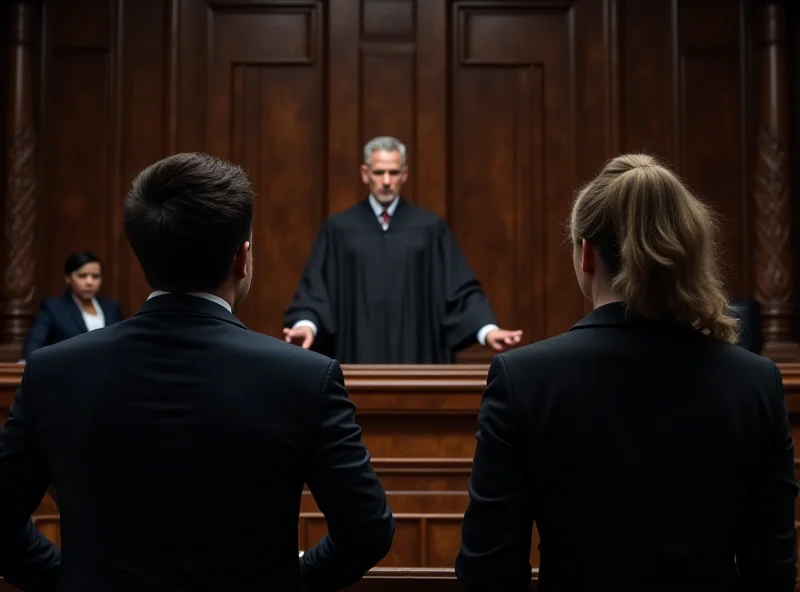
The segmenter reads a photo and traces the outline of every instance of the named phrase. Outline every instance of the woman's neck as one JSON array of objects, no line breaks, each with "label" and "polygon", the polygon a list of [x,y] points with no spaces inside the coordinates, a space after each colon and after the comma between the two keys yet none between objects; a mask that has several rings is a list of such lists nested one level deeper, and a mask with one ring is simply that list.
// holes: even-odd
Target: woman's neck
[{"label": "woman's neck", "polygon": [[98,314],[93,299],[86,300],[74,295],[74,298],[80,309],[88,313],[93,314]]}]

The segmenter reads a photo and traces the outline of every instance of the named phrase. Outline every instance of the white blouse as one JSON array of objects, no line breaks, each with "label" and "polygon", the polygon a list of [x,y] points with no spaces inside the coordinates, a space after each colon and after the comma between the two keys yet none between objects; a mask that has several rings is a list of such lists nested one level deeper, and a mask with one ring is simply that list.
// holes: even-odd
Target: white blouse
[{"label": "white blouse", "polygon": [[88,331],[104,328],[106,324],[104,314],[98,302],[95,298],[92,298],[92,303],[97,314],[92,314],[84,310],[79,300],[73,295],[73,299],[78,307],[80,311],[85,324]]}]

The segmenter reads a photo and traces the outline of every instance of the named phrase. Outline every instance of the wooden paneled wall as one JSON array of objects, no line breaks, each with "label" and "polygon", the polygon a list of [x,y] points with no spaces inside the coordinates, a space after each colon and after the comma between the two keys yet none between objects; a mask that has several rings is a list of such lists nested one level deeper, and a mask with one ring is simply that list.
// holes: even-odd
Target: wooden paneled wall
[{"label": "wooden paneled wall", "polygon": [[61,262],[70,250],[90,248],[106,261],[105,295],[117,298],[130,315],[149,291],[121,232],[120,207],[128,184],[139,169],[172,152],[203,150],[246,166],[258,194],[254,244],[257,277],[240,317],[253,329],[275,335],[322,219],[364,197],[357,171],[363,142],[377,134],[396,134],[409,145],[411,174],[406,194],[411,200],[446,217],[468,259],[485,286],[502,325],[524,330],[528,342],[565,330],[585,312],[574,282],[564,228],[571,196],[610,157],[625,151],[652,151],[672,163],[719,212],[725,229],[727,275],[733,296],[762,299],[769,343],[794,343],[793,209],[788,151],[792,116],[800,114],[799,102],[789,103],[789,72],[800,72],[788,31],[800,31],[797,9],[787,0],[233,0],[12,0],[2,5],[7,56],[3,63],[6,157],[1,167],[4,179],[0,331],[5,359],[14,359],[38,301],[62,290]]}]

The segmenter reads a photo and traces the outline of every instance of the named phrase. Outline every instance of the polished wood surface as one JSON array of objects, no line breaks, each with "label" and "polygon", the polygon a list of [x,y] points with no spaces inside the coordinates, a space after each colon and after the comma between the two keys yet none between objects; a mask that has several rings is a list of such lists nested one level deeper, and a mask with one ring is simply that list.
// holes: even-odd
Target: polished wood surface
[{"label": "polished wood surface", "polygon": [[[368,573],[362,581],[347,589],[356,592],[462,592],[463,588],[459,585],[452,568],[375,568]],[[530,592],[537,591],[538,572],[533,570]]]},{"label": "polished wood surface", "polygon": [[[407,198],[444,216],[490,298],[501,325],[524,330],[526,343],[563,331],[582,316],[585,306],[575,283],[563,232],[571,194],[609,158],[621,152],[646,150],[664,157],[719,211],[725,238],[725,269],[733,297],[763,299],[767,343],[792,344],[796,275],[791,254],[796,208],[791,208],[791,148],[800,102],[789,100],[797,69],[791,31],[800,32],[798,10],[785,0],[649,0],[645,2],[610,0],[178,0],[8,0],[0,9],[9,40],[3,67],[6,148],[1,254],[5,265],[0,284],[6,305],[0,312],[0,359],[16,362],[21,337],[37,301],[63,289],[62,262],[70,250],[89,248],[107,263],[103,294],[119,300],[126,315],[136,311],[149,291],[120,228],[121,200],[136,171],[170,153],[202,149],[246,166],[258,194],[254,232],[256,271],[252,292],[240,315],[253,330],[279,336],[283,315],[322,220],[364,197],[358,173],[362,143],[375,134],[394,134],[408,142],[410,163]],[[488,362],[488,350],[466,352],[459,360]]]},{"label": "polished wood surface", "polygon": [[787,19],[788,3],[784,0],[762,0],[758,7],[757,54],[760,92],[758,97],[755,184],[755,296],[762,303],[764,354],[776,360],[797,360],[800,349],[794,335],[794,295],[796,291],[792,273],[785,272],[794,268],[794,245],[793,236],[790,161],[790,139],[788,77],[788,54],[789,48]]},{"label": "polished wood surface", "polygon": [[[478,409],[486,381],[487,367],[483,365],[455,365],[451,366],[344,366],[345,379],[351,398],[357,406],[357,418],[363,429],[363,438],[373,457],[373,464],[382,481],[397,521],[397,530],[392,551],[378,567],[440,569],[452,567],[460,544],[461,522],[468,500],[467,488],[475,442]],[[325,533],[326,525],[311,496],[306,490],[303,496],[298,530],[300,549],[309,548]],[[795,441],[800,441],[800,364],[780,364]],[[21,378],[22,365],[0,365],[0,418],[6,415],[15,390]],[[59,541],[59,511],[48,494],[36,514],[37,525],[53,540]],[[538,534],[533,531],[531,564],[538,567]]]},{"label": "polished wood surface", "polygon": [[0,360],[17,358],[27,331],[28,321],[35,310],[36,249],[34,228],[37,213],[39,137],[37,126],[38,99],[35,91],[40,34],[35,2],[6,2],[7,19],[4,23],[8,41],[6,66],[4,138],[5,154],[4,170],[5,178],[2,217],[4,223],[0,235],[3,247],[0,258],[4,272],[0,284],[0,336]]}]

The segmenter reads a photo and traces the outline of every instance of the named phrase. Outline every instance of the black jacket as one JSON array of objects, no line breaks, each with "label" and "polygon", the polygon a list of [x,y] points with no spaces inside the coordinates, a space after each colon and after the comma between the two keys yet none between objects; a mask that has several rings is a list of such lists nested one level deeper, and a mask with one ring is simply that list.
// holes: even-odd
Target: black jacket
[{"label": "black jacket", "polygon": [[467,590],[526,590],[530,584],[531,531],[535,521],[540,535],[540,592],[595,590],[601,582],[613,590],[793,592],[796,566],[794,454],[780,374],[774,363],[738,347],[713,340],[691,327],[633,320],[622,304],[610,304],[595,310],[565,334],[494,358],[481,407],[468,510],[464,518],[462,547],[455,568]]},{"label": "black jacket", "polygon": [[[32,513],[52,480],[60,508],[63,552],[60,592],[80,591],[203,590],[327,590],[352,584],[389,552],[395,526],[383,489],[370,464],[338,362],[249,330],[221,305],[195,296],[167,294],[150,299],[136,316],[99,331],[89,332],[31,354],[8,421],[0,434],[0,528],[20,528]],[[303,483],[309,487],[328,523],[329,533],[298,561],[298,516]]]},{"label": "black jacket", "polygon": [[[50,298],[43,301],[27,335],[23,349],[23,359],[27,359],[31,352],[42,347],[60,342],[88,331],[79,308],[68,289],[58,297]],[[96,298],[105,318],[106,327],[122,320],[122,313],[117,303],[111,299],[98,296]]]}]

